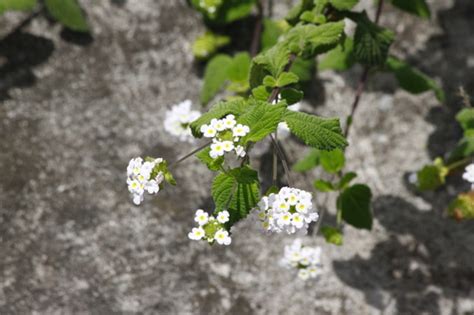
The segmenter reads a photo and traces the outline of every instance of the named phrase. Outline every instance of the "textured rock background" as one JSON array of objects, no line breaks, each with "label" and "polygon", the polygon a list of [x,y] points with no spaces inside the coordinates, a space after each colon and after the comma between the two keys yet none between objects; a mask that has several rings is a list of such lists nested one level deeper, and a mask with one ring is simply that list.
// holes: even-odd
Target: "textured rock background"
[{"label": "textured rock background", "polygon": [[[431,93],[413,96],[397,89],[393,77],[378,74],[364,95],[351,133],[348,169],[359,171],[359,180],[368,182],[374,191],[375,224],[372,233],[345,227],[345,245],[341,247],[327,246],[319,236],[304,238],[308,244],[320,244],[324,249],[325,274],[319,282],[302,283],[276,264],[291,237],[262,235],[247,221],[237,227],[246,233],[235,233],[230,248],[210,247],[187,239],[186,235],[192,224],[192,213],[198,206],[209,206],[209,187],[212,176],[194,159],[177,169],[178,188],[164,191],[137,209],[130,202],[124,181],[124,171],[129,158],[139,155],[156,155],[173,159],[190,148],[168,138],[160,124],[165,110],[173,104],[188,98],[197,102],[202,80],[190,52],[193,39],[204,30],[199,18],[183,1],[130,0],[120,7],[107,1],[82,1],[94,31],[93,39],[71,35],[43,19],[36,19],[21,32],[0,41],[0,237],[0,314],[135,313],[188,314],[474,314],[474,222],[456,223],[444,217],[443,210],[451,197],[469,186],[458,179],[452,179],[447,188],[435,193],[419,195],[409,190],[405,183],[406,174],[453,146],[460,134],[452,116],[460,102],[455,96],[456,87],[463,84],[472,94],[474,90],[474,3],[470,0],[432,0],[433,18],[425,22],[387,7],[380,22],[395,29],[399,35],[393,51],[440,80],[448,92],[448,104],[441,107]],[[325,72],[314,79],[303,109],[324,115],[346,117],[361,68],[343,74]],[[0,18],[0,34],[3,38],[24,18],[23,14],[9,13]],[[302,155],[302,148],[295,140],[288,140],[285,146],[293,160]],[[287,1],[276,1],[276,15],[284,14]],[[307,180],[298,177],[298,186],[309,188]],[[332,203],[328,203],[330,213],[323,219],[333,221]],[[371,1],[364,1],[360,7],[371,7]],[[266,156],[260,168],[265,169]]]}]

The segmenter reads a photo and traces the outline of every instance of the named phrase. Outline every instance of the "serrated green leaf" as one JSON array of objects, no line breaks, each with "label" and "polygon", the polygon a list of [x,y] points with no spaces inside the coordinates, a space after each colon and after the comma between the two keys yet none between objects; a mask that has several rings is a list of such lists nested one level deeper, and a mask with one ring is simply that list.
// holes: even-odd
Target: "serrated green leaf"
[{"label": "serrated green leaf", "polygon": [[200,99],[202,104],[205,105],[215,96],[224,85],[229,78],[228,71],[232,64],[232,58],[226,55],[220,54],[212,58],[207,65],[205,70],[203,87],[201,91]]},{"label": "serrated green leaf", "polygon": [[474,130],[468,129],[465,133],[464,137],[460,140],[456,146],[451,152],[447,160],[447,163],[451,164],[455,162],[473,155],[474,153]]},{"label": "serrated green leaf", "polygon": [[248,81],[251,61],[250,55],[246,52],[240,52],[233,57],[232,62],[228,70],[228,75],[229,79],[235,82]]},{"label": "serrated green leaf", "polygon": [[320,164],[320,153],[321,151],[317,149],[311,149],[311,150],[306,156],[301,159],[295,164],[293,166],[293,170],[299,172],[303,172],[308,171],[314,168]]},{"label": "serrated green leaf", "polygon": [[269,75],[268,75],[264,77],[263,82],[264,86],[273,88],[274,87],[276,86],[276,82],[275,78]]},{"label": "serrated green leaf", "polygon": [[465,108],[463,109],[457,113],[456,118],[456,119],[463,129],[464,130],[474,129],[474,109],[472,108]]},{"label": "serrated green leaf", "polygon": [[271,133],[275,131],[283,115],[286,110],[286,106],[281,104],[273,105],[265,102],[255,101],[255,104],[251,106],[249,110],[238,118],[236,122],[249,126],[250,132],[246,136],[241,139],[244,144],[248,142],[256,142],[261,140]]},{"label": "serrated green leaf", "polygon": [[312,78],[314,73],[315,67],[315,59],[313,58],[308,59],[304,59],[300,57],[297,57],[294,61],[290,69],[291,72],[295,74],[299,77],[299,81],[310,81]]},{"label": "serrated green leaf", "polygon": [[197,38],[194,42],[192,48],[194,56],[199,59],[206,59],[213,55],[218,49],[227,45],[230,43],[230,37],[228,36],[216,34],[208,31],[202,35]]},{"label": "serrated green leaf", "polygon": [[284,42],[279,42],[274,46],[266,51],[260,54],[254,58],[251,66],[250,77],[250,85],[252,89],[262,84],[262,82],[265,76],[270,75],[276,78],[280,75],[287,63],[288,65],[290,52]]},{"label": "serrated green leaf", "polygon": [[394,73],[401,87],[407,91],[411,93],[416,94],[422,93],[433,89],[438,100],[442,102],[445,98],[443,90],[440,88],[436,82],[421,72],[402,61],[392,56],[387,59],[387,68]]},{"label": "serrated green leaf", "polygon": [[76,0],[45,0],[44,2],[47,9],[50,14],[57,20],[66,27],[71,29],[75,31],[84,32],[88,32],[89,30],[86,20],[79,5]]},{"label": "serrated green leaf", "polygon": [[285,72],[281,73],[277,80],[276,85],[279,87],[283,87],[292,84],[297,83],[299,79],[299,77],[295,74],[291,72]]},{"label": "serrated green leaf", "polygon": [[379,26],[371,21],[368,17],[365,11],[361,13],[351,13],[346,15],[358,24],[357,25],[354,37],[354,55],[357,61],[365,65],[374,66],[380,66],[384,65],[387,59],[388,51],[394,39],[394,33],[387,29]]},{"label": "serrated green leaf", "polygon": [[325,238],[327,242],[335,245],[340,246],[343,244],[343,236],[340,230],[336,228],[329,226],[324,226],[321,228],[321,232]]},{"label": "serrated green leaf", "polygon": [[337,185],[337,188],[340,189],[345,189],[350,182],[355,178],[357,177],[357,174],[353,172],[349,172],[345,174],[344,174],[340,181]]},{"label": "serrated green leaf", "polygon": [[332,6],[338,10],[350,10],[360,1],[358,0],[329,0],[329,2]]},{"label": "serrated green leaf", "polygon": [[336,150],[328,151],[321,151],[320,154],[320,161],[321,165],[326,172],[331,173],[336,173],[338,172],[344,167],[345,163],[345,159],[343,151],[340,149],[334,149]]},{"label": "serrated green leaf", "polygon": [[302,13],[308,10],[311,10],[314,6],[314,1],[312,0],[300,0],[300,2],[292,8],[290,10],[287,15],[285,19],[287,20],[289,24],[294,25],[299,22],[300,17]]},{"label": "serrated green leaf", "polygon": [[267,100],[270,95],[270,91],[267,90],[269,89],[262,85],[257,87],[252,90],[252,94],[255,98],[256,100],[265,101]]},{"label": "serrated green leaf", "polygon": [[304,94],[302,91],[296,89],[290,88],[286,88],[280,92],[280,96],[281,100],[285,100],[287,104],[288,105],[292,105],[298,102],[303,98]]},{"label": "serrated green leaf", "polygon": [[200,127],[205,124],[209,124],[211,120],[215,118],[219,119],[223,117],[228,114],[239,115],[243,113],[248,109],[248,105],[246,101],[239,99],[224,102],[220,102],[216,104],[207,112],[202,115],[196,120],[191,123],[190,126],[192,132],[195,137],[201,137]]},{"label": "serrated green leaf", "polygon": [[332,150],[338,148],[343,148],[348,144],[342,133],[338,119],[326,119],[300,112],[296,112],[287,110],[283,117],[284,121],[286,121],[292,133],[308,145],[321,150]]},{"label": "serrated green leaf", "polygon": [[332,183],[324,180],[319,180],[321,179],[314,181],[314,188],[322,192],[329,192],[334,190],[334,187]]},{"label": "serrated green leaf", "polygon": [[420,16],[418,17],[429,19],[431,15],[429,7],[426,2],[425,0],[391,0],[392,4],[396,7],[402,10],[415,15]]},{"label": "serrated green leaf", "polygon": [[229,225],[233,224],[241,219],[245,218],[250,211],[257,203],[259,199],[259,182],[257,172],[246,166],[245,167],[233,169],[227,173],[220,173],[214,180],[212,186],[212,195],[216,207],[215,211],[218,212],[224,210],[228,210],[230,214],[230,220]]},{"label": "serrated green leaf", "polygon": [[213,171],[217,171],[222,169],[221,168],[224,162],[224,156],[221,156],[215,159],[214,159],[209,155],[210,151],[209,147],[206,148],[198,152],[195,156],[203,163],[207,166],[209,170]]},{"label": "serrated green leaf", "polygon": [[459,194],[456,199],[451,202],[447,210],[449,215],[450,216],[459,221],[470,219],[474,219],[474,191],[469,191],[471,192],[463,193]]},{"label": "serrated green leaf", "polygon": [[355,62],[353,51],[353,41],[350,37],[346,37],[343,43],[340,44],[335,48],[327,53],[324,57],[318,64],[318,68],[320,71],[329,70],[329,69],[341,71],[346,70],[352,67]]},{"label": "serrated green leaf", "polygon": [[338,203],[341,208],[343,218],[345,222],[357,228],[370,230],[372,227],[372,215],[370,205],[372,194],[370,189],[368,186],[361,184],[356,184],[344,190],[339,197],[339,202]]},{"label": "serrated green leaf", "polygon": [[424,166],[421,170],[417,172],[417,179],[418,189],[422,191],[430,190],[434,190],[439,187],[445,183],[445,179],[449,171],[444,165],[441,159],[437,158],[432,165],[428,165]]},{"label": "serrated green leaf", "polygon": [[263,21],[263,31],[261,37],[261,51],[264,51],[275,45],[278,41],[279,38],[288,27],[288,24],[284,20],[280,21],[270,20],[272,19],[265,18]]},{"label": "serrated green leaf", "polygon": [[29,11],[34,9],[37,3],[37,0],[3,0],[1,1],[0,2],[0,14],[4,13],[3,12],[12,10],[13,11]]}]

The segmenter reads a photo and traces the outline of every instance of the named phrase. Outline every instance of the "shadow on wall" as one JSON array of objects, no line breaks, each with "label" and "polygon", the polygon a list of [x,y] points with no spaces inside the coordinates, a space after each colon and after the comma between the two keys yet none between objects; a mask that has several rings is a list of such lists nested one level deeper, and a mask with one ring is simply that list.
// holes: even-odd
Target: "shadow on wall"
[{"label": "shadow on wall", "polygon": [[[377,198],[374,202],[374,211],[377,219],[389,233],[389,239],[378,243],[373,249],[368,259],[357,257],[347,261],[334,261],[334,270],[343,282],[364,292],[367,303],[380,310],[384,310],[395,301],[398,314],[419,314],[423,312],[431,314],[441,314],[438,301],[442,297],[453,300],[452,314],[458,314],[458,298],[468,298],[472,293],[472,283],[474,283],[474,268],[472,261],[474,250],[471,245],[474,240],[474,222],[457,223],[451,220],[435,215],[431,211],[423,212],[401,198],[387,195]],[[389,301],[383,301],[381,291],[388,292],[391,297]]]}]

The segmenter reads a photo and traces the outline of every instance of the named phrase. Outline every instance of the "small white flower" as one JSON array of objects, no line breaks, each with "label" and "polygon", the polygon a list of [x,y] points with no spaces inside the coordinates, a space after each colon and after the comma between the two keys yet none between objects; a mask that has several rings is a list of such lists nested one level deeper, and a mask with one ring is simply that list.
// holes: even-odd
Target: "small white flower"
[{"label": "small white flower", "polygon": [[291,223],[297,228],[302,228],[305,222],[303,217],[298,213],[294,213],[293,215],[292,213],[292,219]]},{"label": "small white flower", "polygon": [[218,244],[223,245],[229,245],[231,242],[231,238],[226,230],[222,229],[220,229],[215,233],[214,238]]},{"label": "small white flower", "polygon": [[292,217],[291,213],[287,212],[283,212],[285,213],[281,213],[278,218],[278,224],[281,225],[289,225],[291,222]]},{"label": "small white flower", "polygon": [[211,148],[210,155],[212,158],[217,158],[215,157],[223,156],[225,152],[223,143],[219,141],[214,142],[216,143],[211,144]]},{"label": "small white flower", "polygon": [[234,149],[234,145],[232,141],[223,141],[222,144],[223,148],[225,152],[229,152],[233,150]]},{"label": "small white flower", "polygon": [[131,196],[133,196],[132,200],[135,205],[140,205],[141,203],[144,199],[144,198],[143,194],[134,194]]},{"label": "small white flower", "polygon": [[227,115],[223,120],[224,125],[226,129],[232,129],[236,124],[235,116],[231,114],[229,115]]},{"label": "small white flower", "polygon": [[193,136],[189,127],[190,123],[198,118],[202,114],[198,111],[193,111],[191,107],[192,107],[192,103],[189,99],[174,106],[166,112],[164,122],[164,128],[167,132],[173,136],[178,137],[182,141],[193,142],[194,140]]},{"label": "small white flower", "polygon": [[225,223],[229,221],[229,216],[230,216],[228,211],[224,210],[224,211],[219,212],[217,216],[217,218],[216,218],[219,223]]},{"label": "small white flower", "polygon": [[237,124],[232,130],[234,138],[235,137],[242,137],[249,133],[250,130],[248,126],[240,124]]},{"label": "small white flower", "polygon": [[207,138],[212,138],[216,136],[217,132],[217,130],[213,127],[210,125],[202,125],[200,129],[201,133],[203,133],[203,136]]},{"label": "small white flower", "polygon": [[155,180],[151,180],[147,182],[146,181],[144,188],[149,194],[151,194],[158,193],[160,188],[158,182]]},{"label": "small white flower", "polygon": [[164,179],[162,172],[159,172],[154,178],[150,178],[153,171],[156,166],[163,162],[163,159],[159,158],[152,161],[147,161],[143,162],[143,159],[139,158],[131,159],[127,168],[127,183],[129,192],[132,194],[133,202],[138,206],[144,199],[144,195],[143,197],[145,191],[150,194],[154,194],[158,193],[160,189],[160,185]]},{"label": "small white flower", "polygon": [[192,240],[200,240],[205,236],[205,232],[203,228],[201,227],[196,227],[198,228],[193,228],[191,232],[189,233],[188,234],[188,238],[190,238]]},{"label": "small white flower", "polygon": [[303,280],[305,281],[308,280],[308,279],[310,275],[308,270],[306,269],[300,269],[298,272],[298,277]]},{"label": "small white flower", "polygon": [[213,119],[211,121],[211,126],[217,130],[218,131],[222,131],[226,129],[226,127],[223,120]]},{"label": "small white flower", "polygon": [[246,153],[244,147],[240,145],[239,145],[235,147],[235,151],[237,155],[237,156],[241,157],[245,157]]},{"label": "small white flower", "polygon": [[194,220],[201,226],[205,225],[209,221],[209,217],[208,213],[207,213],[201,209],[200,209],[196,211]]},{"label": "small white flower", "polygon": [[463,175],[462,174],[463,179],[473,184],[473,188],[474,186],[474,163],[469,165],[465,168],[465,171]]},{"label": "small white flower", "polygon": [[293,243],[290,245],[285,246],[283,258],[281,260],[281,264],[285,267],[291,269],[293,268],[297,270],[298,274],[299,279],[306,280],[310,278],[315,278],[322,273],[321,254],[321,247],[313,247],[303,246],[300,239],[295,239]]}]

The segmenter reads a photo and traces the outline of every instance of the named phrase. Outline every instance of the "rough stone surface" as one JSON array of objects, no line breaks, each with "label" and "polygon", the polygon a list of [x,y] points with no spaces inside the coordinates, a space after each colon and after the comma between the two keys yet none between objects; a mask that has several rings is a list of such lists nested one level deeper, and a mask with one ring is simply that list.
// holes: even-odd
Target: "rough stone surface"
[{"label": "rough stone surface", "polygon": [[[164,191],[138,208],[131,204],[124,181],[124,171],[129,158],[139,155],[153,155],[173,159],[190,148],[166,136],[161,124],[164,111],[173,104],[188,98],[197,102],[201,84],[201,69],[194,64],[190,51],[193,39],[204,30],[199,16],[187,7],[184,1],[131,0],[120,6],[109,1],[82,1],[94,31],[92,39],[62,31],[61,27],[39,17],[20,32],[6,36],[26,15],[10,12],[0,19],[0,112],[0,314],[143,313],[170,314],[474,314],[474,222],[456,223],[445,217],[442,211],[451,197],[469,187],[458,178],[450,181],[448,187],[436,193],[417,194],[406,187],[406,174],[451,148],[461,134],[452,117],[459,106],[455,91],[459,84],[474,92],[474,3],[470,0],[432,0],[433,16],[430,21],[423,21],[387,6],[381,22],[397,31],[399,40],[394,46],[394,52],[438,79],[448,92],[447,105],[441,106],[432,93],[414,96],[399,90],[391,76],[382,73],[372,80],[361,102],[351,133],[347,169],[358,171],[360,182],[366,182],[373,188],[375,223],[371,232],[345,227],[344,247],[327,246],[320,236],[305,237],[307,244],[320,244],[324,250],[325,275],[317,282],[302,283],[276,263],[292,237],[263,235],[249,222],[243,222],[235,231],[232,246],[225,248],[189,241],[186,235],[192,224],[192,213],[198,206],[210,206],[209,191],[211,176],[196,160],[190,160],[176,170],[179,187]],[[361,68],[345,73],[324,72],[312,81],[304,108],[322,115],[346,117]],[[290,138],[284,145],[293,161],[304,153],[299,143]],[[329,200],[325,221],[334,222],[333,200]],[[297,176],[298,186],[308,188],[310,177]],[[287,4],[283,1],[275,5],[276,15],[283,15]],[[363,1],[361,7],[371,7],[371,1]],[[268,162],[264,155],[262,170]]]}]

